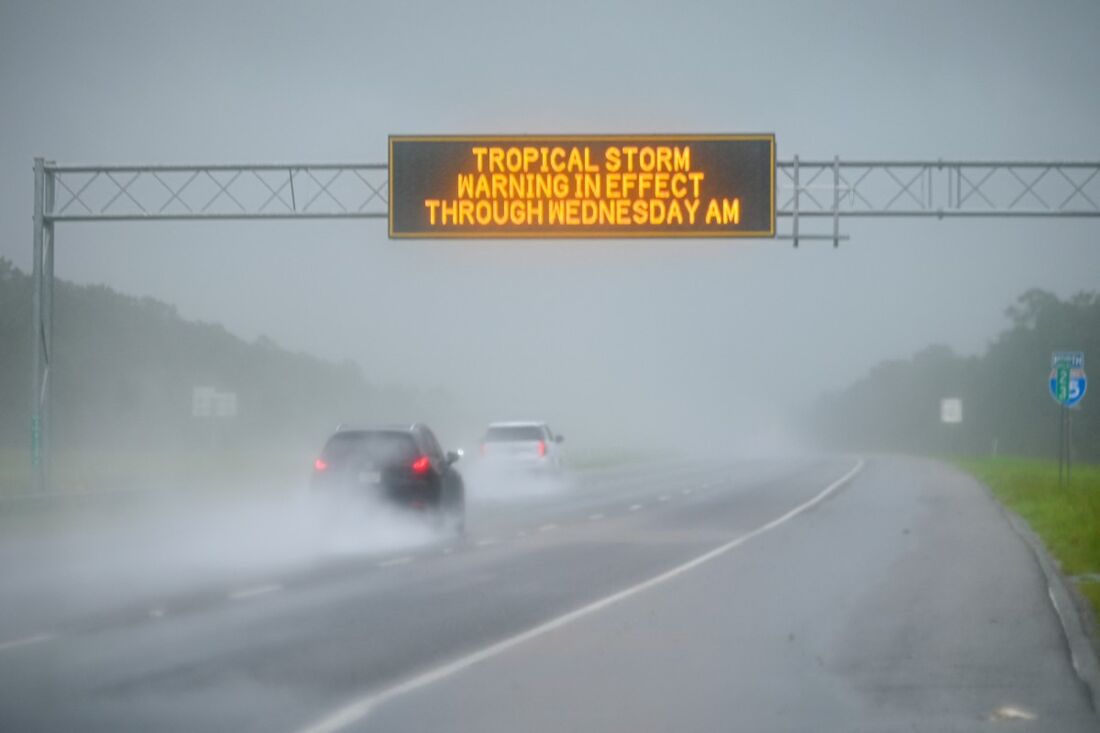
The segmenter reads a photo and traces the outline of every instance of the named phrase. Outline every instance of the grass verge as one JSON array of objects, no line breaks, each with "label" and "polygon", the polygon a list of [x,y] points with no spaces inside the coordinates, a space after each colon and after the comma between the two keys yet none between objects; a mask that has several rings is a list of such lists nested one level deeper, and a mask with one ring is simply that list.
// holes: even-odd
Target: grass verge
[{"label": "grass verge", "polygon": [[1100,558],[1100,465],[1073,466],[1072,481],[1068,487],[1058,488],[1058,464],[1051,461],[1010,457],[983,457],[957,460],[958,465],[986,484],[1003,504],[1026,520],[1061,566],[1063,573],[1070,578],[1092,606],[1095,619],[1100,617]]},{"label": "grass verge", "polygon": [[[244,486],[275,481],[305,480],[311,467],[312,454],[302,450],[239,451],[226,449],[205,451],[59,451],[53,456],[50,491],[75,493],[125,489],[203,489],[223,489],[228,486]],[[30,459],[25,452],[0,448],[0,497],[30,493],[32,482]]]}]

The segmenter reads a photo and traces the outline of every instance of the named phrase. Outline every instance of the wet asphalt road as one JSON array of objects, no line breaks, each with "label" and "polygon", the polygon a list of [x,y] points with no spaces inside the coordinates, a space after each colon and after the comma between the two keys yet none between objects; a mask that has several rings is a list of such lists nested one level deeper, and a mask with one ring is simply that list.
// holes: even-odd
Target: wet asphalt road
[{"label": "wet asphalt road", "polygon": [[[249,563],[215,559],[239,548],[217,544],[203,559],[166,553],[147,558],[94,553],[110,543],[91,534],[50,555],[16,533],[0,540],[5,603],[0,622],[0,730],[451,731],[932,731],[975,730],[1096,731],[1100,726],[1086,690],[1074,673],[1063,634],[1035,559],[979,485],[941,463],[876,456],[841,486],[855,457],[637,467],[584,474],[569,489],[472,501],[466,540],[429,540],[355,552],[320,551],[263,510],[252,519],[255,533],[285,550],[255,557],[268,544],[252,543]],[[16,555],[29,547],[51,562],[37,565]]]}]

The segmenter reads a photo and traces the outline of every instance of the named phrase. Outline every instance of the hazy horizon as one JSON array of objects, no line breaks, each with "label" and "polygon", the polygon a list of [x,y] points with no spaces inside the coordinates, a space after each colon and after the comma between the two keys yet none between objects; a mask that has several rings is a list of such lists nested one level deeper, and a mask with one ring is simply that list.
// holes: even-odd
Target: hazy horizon
[{"label": "hazy horizon", "polygon": [[[0,3],[0,253],[25,270],[30,261],[31,159],[38,154],[64,163],[383,161],[389,133],[776,132],[779,158],[1100,160],[1097,28],[1100,9],[1095,3],[882,3],[688,4],[673,16],[660,4],[558,4],[552,13],[502,2],[471,9],[444,4],[372,5],[330,2],[320,10],[287,4],[160,4]],[[1031,286],[1063,296],[1100,287],[1100,252],[1092,221],[885,221],[845,221],[843,245],[770,241],[413,242],[388,240],[383,222],[201,223],[58,225],[57,276],[171,302],[184,318],[217,322],[249,341],[264,333],[285,348],[360,363],[371,382],[445,389],[489,416],[545,417],[586,441],[617,429],[653,434],[691,430],[747,437],[782,430],[780,418],[823,392],[849,383],[882,359],[905,357],[934,342],[973,355],[1007,325],[1003,309]]]}]

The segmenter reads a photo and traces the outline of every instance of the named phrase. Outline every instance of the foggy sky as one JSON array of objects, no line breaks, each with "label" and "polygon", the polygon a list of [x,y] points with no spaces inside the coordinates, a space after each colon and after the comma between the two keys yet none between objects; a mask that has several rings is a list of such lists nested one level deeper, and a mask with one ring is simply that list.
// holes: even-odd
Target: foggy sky
[{"label": "foggy sky", "polygon": [[[793,3],[518,3],[18,2],[0,1],[0,254],[26,270],[31,253],[32,159],[36,154],[64,163],[328,162],[385,160],[388,133],[776,132],[779,158],[1100,159],[1100,4],[1095,2]],[[775,414],[854,379],[880,359],[902,357],[935,341],[972,354],[1004,327],[1003,308],[1024,289],[1038,286],[1061,294],[1100,287],[1100,229],[1095,221],[844,221],[850,243],[800,247],[776,241],[389,242],[383,222],[69,224],[58,226],[57,276],[169,301],[189,318],[220,322],[247,339],[265,333],[286,347],[361,363],[371,381],[448,389],[489,417],[547,417],[583,440],[651,419],[681,434],[738,426],[770,432]]]}]

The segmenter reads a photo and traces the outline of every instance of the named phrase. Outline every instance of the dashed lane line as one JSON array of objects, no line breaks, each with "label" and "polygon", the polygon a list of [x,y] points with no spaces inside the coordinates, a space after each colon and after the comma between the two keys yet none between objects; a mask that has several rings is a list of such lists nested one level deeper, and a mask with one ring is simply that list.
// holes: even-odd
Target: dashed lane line
[{"label": "dashed lane line", "polygon": [[414,558],[410,555],[406,555],[381,561],[377,563],[377,567],[382,568],[387,568],[407,564],[412,562]]},{"label": "dashed lane line", "polygon": [[228,599],[236,601],[245,600],[272,593],[282,591],[283,585],[276,583],[262,585],[245,588],[233,591],[228,594]]},{"label": "dashed lane line", "polygon": [[55,634],[47,633],[40,633],[29,636],[4,642],[0,642],[0,651],[4,651],[14,649],[48,641],[57,638]]}]

